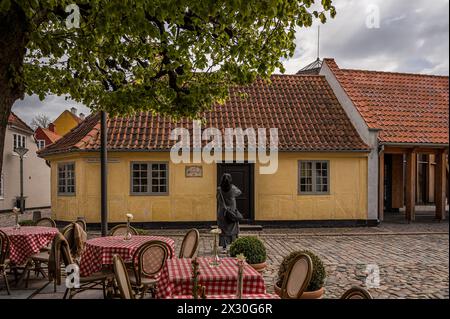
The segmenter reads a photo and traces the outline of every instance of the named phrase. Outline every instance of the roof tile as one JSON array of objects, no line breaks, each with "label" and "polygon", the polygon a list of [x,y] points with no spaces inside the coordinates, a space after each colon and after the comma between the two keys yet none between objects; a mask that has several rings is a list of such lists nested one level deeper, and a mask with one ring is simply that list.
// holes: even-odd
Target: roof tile
[{"label": "roof tile", "polygon": [[324,61],[336,77],[370,128],[380,129],[379,141],[389,143],[412,143],[449,144],[449,76],[441,76],[359,70],[340,69],[333,59],[324,59]]},{"label": "roof tile", "polygon": [[[230,88],[230,99],[223,106],[215,105],[211,111],[204,112],[202,116],[207,122],[202,127],[217,127],[223,134],[225,128],[267,128],[278,128],[279,144],[279,151],[333,151],[368,150],[349,120],[324,77],[315,75],[273,75],[270,84],[260,79],[250,85]],[[167,118],[147,112],[140,112],[131,116],[108,118],[108,149],[120,151],[135,150],[169,150],[174,143],[169,139],[170,133],[175,127],[185,127],[192,131],[192,121],[184,119],[176,123]],[[91,114],[76,128],[55,143],[40,152],[41,156],[70,151],[91,151],[98,150],[100,146],[100,131],[99,114]],[[242,93],[246,94],[245,98],[240,97]]]}]

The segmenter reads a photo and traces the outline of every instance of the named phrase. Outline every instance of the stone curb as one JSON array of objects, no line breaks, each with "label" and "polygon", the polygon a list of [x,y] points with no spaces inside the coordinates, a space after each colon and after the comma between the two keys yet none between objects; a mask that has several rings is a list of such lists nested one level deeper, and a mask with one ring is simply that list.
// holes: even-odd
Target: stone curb
[{"label": "stone curb", "polygon": [[303,233],[295,234],[259,234],[260,237],[282,237],[286,238],[295,237],[311,237],[322,236],[335,237],[350,236],[348,237],[357,236],[387,236],[410,235],[449,235],[449,232],[393,232],[391,233],[386,232],[382,233],[311,233],[307,234]]}]

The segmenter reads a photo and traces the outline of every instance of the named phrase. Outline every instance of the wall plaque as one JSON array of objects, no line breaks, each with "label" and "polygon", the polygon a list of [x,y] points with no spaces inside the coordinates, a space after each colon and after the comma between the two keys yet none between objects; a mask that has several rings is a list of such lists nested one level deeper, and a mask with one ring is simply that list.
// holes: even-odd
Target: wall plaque
[{"label": "wall plaque", "polygon": [[185,177],[202,177],[203,175],[203,169],[201,165],[193,165],[189,166],[186,166],[185,169]]}]

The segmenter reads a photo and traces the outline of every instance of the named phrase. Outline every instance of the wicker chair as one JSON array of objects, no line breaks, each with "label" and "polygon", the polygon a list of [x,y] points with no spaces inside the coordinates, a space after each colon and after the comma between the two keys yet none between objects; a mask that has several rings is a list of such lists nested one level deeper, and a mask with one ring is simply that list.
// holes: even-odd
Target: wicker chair
[{"label": "wicker chair", "polygon": [[[79,281],[80,285],[78,288],[74,287],[66,288],[65,295],[64,293],[63,299],[67,298],[71,299],[77,294],[84,291],[89,290],[95,290],[102,289],[104,298],[108,297],[107,296],[106,288],[107,282],[112,280],[113,276],[112,272],[108,271],[97,272],[86,277],[80,276]],[[60,255],[61,253],[61,258],[64,262],[65,266],[72,265],[76,264],[71,255],[68,243],[64,237],[63,244],[59,247],[61,247]],[[101,289],[96,287],[101,286]]]},{"label": "wicker chair", "polygon": [[197,229],[190,229],[186,234],[183,239],[179,255],[179,258],[194,258],[197,253],[199,243],[199,239],[200,235]]},{"label": "wicker chair", "polygon": [[170,250],[166,243],[158,240],[152,240],[141,245],[134,255],[132,261],[132,269],[129,274],[129,278],[132,286],[143,299],[146,293],[149,289],[153,297],[155,297],[158,280],[156,277],[160,272],[164,266],[167,259],[168,259]]},{"label": "wicker chair", "polygon": [[[46,217],[39,219],[35,224],[36,226],[40,226],[47,227],[56,228],[56,223],[53,219]],[[49,252],[51,248],[51,243],[49,246],[41,248],[42,253],[43,252],[45,251]]]},{"label": "wicker chair", "polygon": [[[84,244],[83,242],[82,247],[76,247],[76,242],[74,237],[75,230],[73,229],[77,226],[75,225],[80,225],[80,227],[82,227],[79,223],[75,222],[72,223],[63,228],[62,233],[65,238],[69,244],[70,250],[74,258],[78,258],[81,255]],[[85,240],[87,239],[87,235],[85,234],[86,235],[84,239]]]},{"label": "wicker chair", "polygon": [[115,279],[117,285],[122,299],[135,299],[134,293],[133,291],[125,264],[122,258],[118,255],[113,255],[113,267]]},{"label": "wicker chair", "polygon": [[361,287],[354,286],[346,291],[341,297],[340,299],[373,299],[373,298],[369,292],[365,289]]},{"label": "wicker chair", "polygon": [[[50,253],[51,247],[50,250],[46,250],[40,251],[40,252],[29,257],[28,260],[25,265],[24,272],[26,272],[25,287],[26,288],[28,288],[28,285],[31,271],[34,271],[36,277],[39,277],[39,273],[40,274],[46,279],[46,275],[44,269],[48,267]],[[43,267],[42,264],[47,265],[47,267]]]},{"label": "wicker chair", "polygon": [[56,228],[56,224],[54,220],[50,218],[45,217],[40,219],[34,224],[37,226],[42,226],[47,227]]},{"label": "wicker chair", "polygon": [[311,258],[305,254],[301,254],[292,261],[287,270],[284,277],[281,288],[281,299],[299,299],[302,294],[307,287],[311,279],[312,275],[313,266]]},{"label": "wicker chair", "polygon": [[[127,232],[127,225],[125,224],[120,224],[115,226],[110,230],[108,235],[111,236],[125,236]],[[129,230],[132,235],[138,235],[138,233],[136,229],[131,226],[130,225]]]},{"label": "wicker chair", "polygon": [[8,279],[6,269],[7,269],[9,265],[9,259],[8,261],[7,257],[9,254],[9,248],[10,244],[9,239],[5,233],[1,231],[0,232],[0,275],[3,277],[8,295],[11,295],[10,291]]},{"label": "wicker chair", "polygon": [[74,222],[81,226],[84,231],[87,231],[87,225],[85,221],[81,219],[79,219]]}]

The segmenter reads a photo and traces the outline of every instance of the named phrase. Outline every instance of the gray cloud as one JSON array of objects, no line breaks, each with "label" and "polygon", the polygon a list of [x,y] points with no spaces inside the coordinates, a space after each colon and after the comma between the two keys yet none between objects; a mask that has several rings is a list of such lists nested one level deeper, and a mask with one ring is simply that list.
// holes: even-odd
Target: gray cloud
[{"label": "gray cloud", "polygon": [[[321,57],[333,57],[341,67],[350,68],[402,72],[425,73],[448,75],[449,69],[448,57],[449,51],[449,0],[437,0],[431,1],[421,0],[336,0],[337,14],[336,19],[331,19],[324,25],[320,26],[321,39],[320,44]],[[314,60],[317,55],[317,23],[314,27],[306,29],[300,29],[297,35],[297,49],[294,57],[284,63],[288,73],[294,73],[299,69]],[[380,14],[380,28],[367,28],[366,21],[371,6],[377,6]]]},{"label": "gray cloud", "polygon": [[29,124],[32,120],[37,114],[44,114],[48,116],[51,120],[55,120],[64,110],[68,110],[73,107],[77,108],[78,113],[83,113],[86,115],[90,113],[90,110],[85,106],[79,103],[73,101],[69,99],[66,101],[64,97],[52,95],[47,96],[43,101],[39,100],[38,96],[35,95],[31,96],[27,96],[22,100],[16,101],[14,105],[12,110],[23,120]]},{"label": "gray cloud", "polygon": [[[339,66],[346,68],[448,75],[449,71],[449,0],[334,0],[338,15],[335,19],[331,19],[324,25],[320,26],[321,39],[320,44],[321,57],[334,57]],[[74,106],[81,112],[86,114],[90,111],[84,106],[71,101],[65,101],[64,97],[49,96],[42,103],[35,95],[15,103],[13,110],[22,118],[29,123],[36,114],[43,113],[54,119],[64,110]],[[294,57],[283,62],[287,73],[294,73],[304,66],[315,60],[317,55],[317,24],[310,28],[299,29],[296,40],[297,46]],[[380,17],[380,28],[367,28],[366,23],[369,8],[379,7]]]}]

